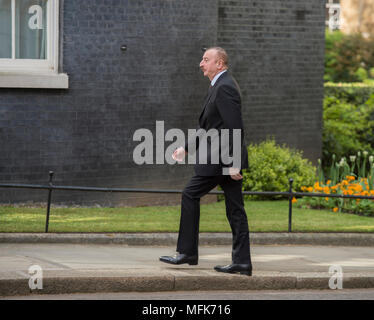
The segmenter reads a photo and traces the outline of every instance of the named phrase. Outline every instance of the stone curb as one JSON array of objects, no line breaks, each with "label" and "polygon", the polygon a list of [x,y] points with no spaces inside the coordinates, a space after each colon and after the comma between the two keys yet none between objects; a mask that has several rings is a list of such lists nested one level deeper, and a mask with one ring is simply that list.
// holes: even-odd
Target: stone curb
[{"label": "stone curb", "polygon": [[[116,292],[150,292],[173,291],[191,291],[200,290],[204,291],[215,290],[279,290],[312,289],[316,290],[329,289],[329,277],[276,276],[255,276],[251,277],[236,275],[226,275],[224,276],[174,276],[130,277],[79,277],[47,278],[43,279],[43,289],[38,289],[31,291],[28,286],[28,281],[24,279],[6,279],[0,280],[0,297],[21,295],[42,294],[66,294],[79,293]],[[374,288],[374,277],[352,277],[344,279],[343,289]]]},{"label": "stone curb", "polygon": [[[175,245],[177,241],[177,233],[104,233],[100,234],[82,233],[0,233],[0,243],[63,243],[86,244],[120,244],[132,246],[164,246]],[[374,246],[374,234],[354,233],[250,233],[251,244],[258,245],[320,245],[343,246]],[[232,241],[232,237],[231,233],[201,233],[199,241],[200,245],[231,245]]]}]

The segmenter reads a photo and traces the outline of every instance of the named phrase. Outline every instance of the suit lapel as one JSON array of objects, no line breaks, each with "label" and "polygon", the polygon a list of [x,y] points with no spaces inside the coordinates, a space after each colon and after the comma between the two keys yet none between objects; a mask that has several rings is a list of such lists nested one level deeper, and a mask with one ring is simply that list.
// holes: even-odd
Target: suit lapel
[{"label": "suit lapel", "polygon": [[217,80],[214,85],[215,86],[210,87],[206,98],[200,115],[199,120],[200,120],[205,111],[206,107],[210,101],[210,99],[213,93],[216,89],[219,82],[221,80],[226,76],[227,76],[228,72],[227,70],[226,72],[221,75]]},{"label": "suit lapel", "polygon": [[204,103],[199,119],[200,120],[202,116],[203,115],[207,105],[209,102],[212,94],[214,90],[214,86],[210,88],[206,98],[204,102]]},{"label": "suit lapel", "polygon": [[208,103],[209,102],[213,92],[215,88],[214,86],[210,86],[208,92],[208,93],[204,102],[203,109],[205,108],[205,107]]}]

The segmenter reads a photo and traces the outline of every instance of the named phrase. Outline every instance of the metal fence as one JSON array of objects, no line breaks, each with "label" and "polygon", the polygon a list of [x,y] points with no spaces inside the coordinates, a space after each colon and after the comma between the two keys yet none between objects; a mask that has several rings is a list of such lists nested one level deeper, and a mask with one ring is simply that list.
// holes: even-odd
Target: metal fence
[{"label": "metal fence", "polygon": [[[0,188],[12,188],[31,189],[48,190],[48,195],[46,213],[45,233],[48,233],[50,212],[52,200],[52,191],[57,190],[81,191],[90,192],[99,192],[122,193],[151,193],[174,194],[182,193],[182,190],[149,189],[133,188],[107,188],[93,187],[71,186],[58,186],[52,183],[54,172],[50,171],[49,174],[49,180],[48,185],[20,184],[0,184]],[[365,196],[345,195],[337,194],[315,193],[309,193],[293,192],[293,180],[292,177],[289,181],[289,192],[279,192],[265,191],[261,192],[255,191],[242,191],[243,195],[264,196],[282,196],[289,199],[288,226],[288,233],[292,232],[292,211],[293,203],[292,201],[294,197],[321,197],[359,199],[365,199],[374,200],[374,196]],[[210,191],[209,195],[223,195],[224,191]]]}]

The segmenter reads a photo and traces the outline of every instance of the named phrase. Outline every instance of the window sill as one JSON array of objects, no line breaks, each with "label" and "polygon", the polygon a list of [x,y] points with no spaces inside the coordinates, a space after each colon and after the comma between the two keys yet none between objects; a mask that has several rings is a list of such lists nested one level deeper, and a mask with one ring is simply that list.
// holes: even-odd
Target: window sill
[{"label": "window sill", "polygon": [[62,73],[58,74],[52,73],[20,73],[4,72],[0,72],[0,88],[37,88],[60,89],[68,89],[69,83],[69,79],[67,74]]}]

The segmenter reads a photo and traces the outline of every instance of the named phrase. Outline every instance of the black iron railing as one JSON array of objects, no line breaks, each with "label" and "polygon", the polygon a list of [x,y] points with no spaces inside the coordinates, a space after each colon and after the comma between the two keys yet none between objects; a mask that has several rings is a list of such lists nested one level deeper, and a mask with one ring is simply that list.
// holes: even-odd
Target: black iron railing
[{"label": "black iron railing", "polygon": [[[50,171],[49,174],[49,180],[48,185],[18,184],[0,184],[0,188],[14,188],[31,189],[48,190],[48,195],[46,217],[45,232],[48,233],[50,212],[52,200],[52,194],[53,190],[83,191],[88,192],[112,192],[136,193],[153,193],[174,194],[178,194],[182,193],[182,190],[152,189],[130,188],[107,188],[93,187],[71,186],[57,186],[52,183],[54,172]],[[288,232],[292,232],[292,207],[293,203],[292,201],[294,197],[319,197],[361,199],[365,199],[374,200],[374,196],[365,196],[345,195],[337,194],[315,193],[309,193],[293,192],[292,186],[293,184],[293,179],[289,179],[289,192],[279,192],[265,191],[261,192],[257,191],[243,191],[243,195],[266,196],[283,196],[289,199],[288,230]],[[224,191],[211,191],[209,194],[223,195]]]}]

